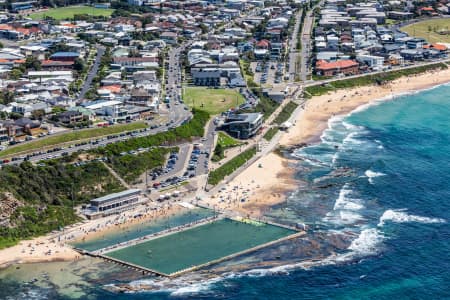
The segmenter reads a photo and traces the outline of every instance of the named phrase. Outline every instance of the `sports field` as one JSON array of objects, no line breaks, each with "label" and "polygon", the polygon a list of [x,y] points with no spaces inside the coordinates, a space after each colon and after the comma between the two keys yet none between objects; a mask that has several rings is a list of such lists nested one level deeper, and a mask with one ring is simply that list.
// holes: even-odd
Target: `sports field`
[{"label": "sports field", "polygon": [[443,33],[450,32],[450,18],[443,18],[441,19],[432,19],[412,24],[406,26],[401,28],[401,30],[407,33],[411,36],[425,38],[428,42],[433,43],[439,42],[446,43],[450,43],[450,34],[440,34]]},{"label": "sports field", "polygon": [[218,89],[202,87],[186,87],[184,91],[184,95],[183,99],[186,104],[191,107],[199,108],[208,112],[213,115],[226,111],[231,108],[237,107],[244,102],[244,97],[235,89],[226,89],[218,88]]},{"label": "sports field", "polygon": [[47,10],[34,13],[30,14],[30,17],[34,20],[38,20],[45,19],[45,17],[50,17],[57,20],[64,20],[73,19],[75,15],[85,14],[93,16],[104,16],[109,17],[113,13],[114,9],[110,9],[96,8],[88,6],[71,6],[67,7],[52,8]]},{"label": "sports field", "polygon": [[217,221],[165,236],[139,244],[111,252],[105,254],[106,256],[154,270],[169,275],[182,270],[207,263],[287,236],[294,234],[295,231],[284,228],[263,223],[241,222],[228,219],[222,219]]}]

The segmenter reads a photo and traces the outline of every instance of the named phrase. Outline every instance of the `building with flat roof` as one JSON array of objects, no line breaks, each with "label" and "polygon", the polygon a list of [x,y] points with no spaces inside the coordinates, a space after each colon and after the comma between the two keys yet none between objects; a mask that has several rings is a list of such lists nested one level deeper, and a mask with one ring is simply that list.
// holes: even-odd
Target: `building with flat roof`
[{"label": "building with flat roof", "polygon": [[261,127],[263,122],[263,115],[260,113],[243,113],[241,114],[233,114],[228,116],[223,124],[220,128],[226,131],[231,135],[241,139],[246,139],[250,138],[256,134]]},{"label": "building with flat roof", "polygon": [[84,213],[88,219],[93,219],[113,214],[119,213],[129,209],[139,204],[139,197],[142,191],[138,189],[130,189],[120,192],[111,194],[91,200],[88,208],[84,210]]}]

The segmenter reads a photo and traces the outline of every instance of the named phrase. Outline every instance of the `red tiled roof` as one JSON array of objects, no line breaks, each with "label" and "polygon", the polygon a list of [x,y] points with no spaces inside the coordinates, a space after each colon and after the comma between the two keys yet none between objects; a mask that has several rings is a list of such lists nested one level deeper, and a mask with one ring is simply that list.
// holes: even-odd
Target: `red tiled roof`
[{"label": "red tiled roof", "polygon": [[265,40],[260,40],[262,41],[257,42],[256,46],[259,47],[269,47],[269,41]]},{"label": "red tiled roof", "polygon": [[12,26],[5,24],[0,24],[0,30],[12,30],[13,28]]},{"label": "red tiled roof", "polygon": [[23,33],[25,35],[30,35],[32,33],[30,29],[24,28],[15,28],[15,31]]},{"label": "red tiled roof", "polygon": [[322,70],[342,69],[343,69],[351,67],[356,67],[360,65],[356,62],[352,60],[342,60],[334,62],[328,62],[323,60],[319,60],[316,64],[316,68]]},{"label": "red tiled roof", "polygon": [[422,7],[421,10],[424,11],[433,11],[435,10],[431,7]]},{"label": "red tiled roof", "polygon": [[67,66],[72,65],[75,63],[72,61],[63,61],[47,60],[43,60],[41,63],[42,66]]},{"label": "red tiled roof", "polygon": [[101,89],[104,89],[109,91],[113,93],[120,93],[121,89],[121,86],[119,85],[110,85],[106,86],[102,86]]},{"label": "red tiled roof", "polygon": [[431,47],[434,49],[441,51],[446,51],[448,49],[445,45],[434,43],[436,44],[432,44]]}]

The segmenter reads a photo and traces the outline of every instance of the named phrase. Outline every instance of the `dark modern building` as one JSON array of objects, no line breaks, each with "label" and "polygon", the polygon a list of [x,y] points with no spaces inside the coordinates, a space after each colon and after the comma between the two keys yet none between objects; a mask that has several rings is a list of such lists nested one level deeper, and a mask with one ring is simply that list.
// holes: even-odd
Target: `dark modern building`
[{"label": "dark modern building", "polygon": [[246,139],[250,138],[256,134],[261,127],[263,122],[263,115],[259,113],[244,113],[242,114],[233,114],[228,116],[225,121],[221,128],[227,132],[234,137],[242,139]]}]

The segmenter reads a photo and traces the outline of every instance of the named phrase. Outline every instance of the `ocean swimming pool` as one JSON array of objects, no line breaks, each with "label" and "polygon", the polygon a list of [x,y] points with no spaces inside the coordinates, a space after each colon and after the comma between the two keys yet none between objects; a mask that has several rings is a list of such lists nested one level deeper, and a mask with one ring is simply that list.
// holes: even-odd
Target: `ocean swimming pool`
[{"label": "ocean swimming pool", "polygon": [[74,247],[91,252],[124,242],[139,238],[175,227],[183,225],[210,217],[211,217],[215,214],[212,210],[201,208],[197,208],[193,209],[187,209],[172,216],[161,219],[147,221],[139,224],[133,225],[124,230],[106,233],[100,237],[81,242],[71,243]]},{"label": "ocean swimming pool", "polygon": [[257,246],[282,238],[289,236],[297,232],[289,229],[268,224],[262,223],[257,224],[248,222],[242,222],[229,219],[221,219],[216,221],[182,231],[164,236],[145,242],[118,250],[106,253],[105,256],[126,262],[169,275],[191,267],[202,265],[215,260],[250,249]]}]

